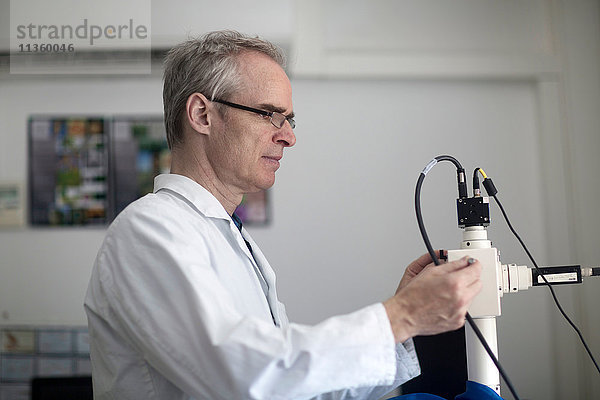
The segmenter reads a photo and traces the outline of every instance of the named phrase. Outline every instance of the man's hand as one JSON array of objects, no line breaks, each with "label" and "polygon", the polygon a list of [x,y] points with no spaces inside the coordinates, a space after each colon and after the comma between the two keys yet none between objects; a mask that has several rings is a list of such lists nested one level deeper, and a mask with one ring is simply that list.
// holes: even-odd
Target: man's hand
[{"label": "man's hand", "polygon": [[[409,264],[405,270],[404,274],[397,289],[396,293],[397,293],[422,271],[428,265],[434,263],[429,253],[425,253],[420,257]],[[437,257],[440,257],[440,250],[435,251]]]},{"label": "man's hand", "polygon": [[407,268],[395,295],[384,303],[392,328],[397,343],[403,342],[412,337],[419,335],[431,335],[457,329],[464,325],[466,312],[473,299],[480,292],[482,285],[480,280],[481,270],[480,262],[465,257],[456,261],[436,266],[431,261],[431,257],[427,254],[412,262]]}]

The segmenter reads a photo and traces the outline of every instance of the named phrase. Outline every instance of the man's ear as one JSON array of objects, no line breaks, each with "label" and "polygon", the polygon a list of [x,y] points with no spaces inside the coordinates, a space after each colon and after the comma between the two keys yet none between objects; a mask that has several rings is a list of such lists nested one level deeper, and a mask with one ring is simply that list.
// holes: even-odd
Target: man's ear
[{"label": "man's ear", "polygon": [[210,101],[201,93],[194,93],[188,97],[186,104],[186,117],[191,128],[195,131],[199,133],[208,135],[210,133],[211,121],[211,116],[209,112],[209,105]]}]

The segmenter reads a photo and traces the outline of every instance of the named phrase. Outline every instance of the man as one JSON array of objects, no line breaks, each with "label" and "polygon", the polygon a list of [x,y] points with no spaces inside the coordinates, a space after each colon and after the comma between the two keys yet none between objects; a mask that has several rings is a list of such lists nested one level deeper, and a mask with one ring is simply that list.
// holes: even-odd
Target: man
[{"label": "man", "polygon": [[172,173],[156,177],[154,192],[133,203],[115,219],[98,254],[85,302],[89,324],[95,398],[103,399],[325,399],[376,399],[420,372],[411,338],[416,335],[437,333],[462,327],[468,305],[480,288],[480,263],[465,260],[433,267],[429,256],[423,256],[408,266],[396,295],[384,302],[372,305],[348,315],[336,316],[312,327],[288,323],[283,305],[278,301],[273,269],[234,213],[244,194],[272,186],[285,148],[295,145],[291,84],[282,67],[284,58],[276,48],[267,42],[228,31],[212,33],[174,47],[166,57],[163,95],[168,143],[172,151]]}]

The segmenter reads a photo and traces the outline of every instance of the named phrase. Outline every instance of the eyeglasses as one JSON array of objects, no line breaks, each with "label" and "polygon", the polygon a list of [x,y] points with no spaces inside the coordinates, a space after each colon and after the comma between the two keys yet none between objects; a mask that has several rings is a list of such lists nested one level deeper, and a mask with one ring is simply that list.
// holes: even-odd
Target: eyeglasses
[{"label": "eyeglasses", "polygon": [[287,117],[283,114],[278,112],[262,110],[230,102],[218,99],[211,100],[225,105],[231,107],[251,112],[267,117],[269,117],[271,124],[278,128],[282,128],[287,120],[293,130],[296,125],[294,118],[291,116],[287,116]]}]

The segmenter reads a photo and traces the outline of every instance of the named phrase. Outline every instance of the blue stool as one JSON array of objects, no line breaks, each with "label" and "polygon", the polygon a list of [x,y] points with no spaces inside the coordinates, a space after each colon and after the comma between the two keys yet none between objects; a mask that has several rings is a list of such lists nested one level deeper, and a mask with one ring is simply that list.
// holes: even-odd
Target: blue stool
[{"label": "blue stool", "polygon": [[[495,391],[488,387],[477,382],[467,381],[466,384],[466,392],[457,396],[454,400],[504,400]],[[399,396],[389,399],[390,400],[448,400],[439,396],[430,394],[420,393],[410,394]]]}]

